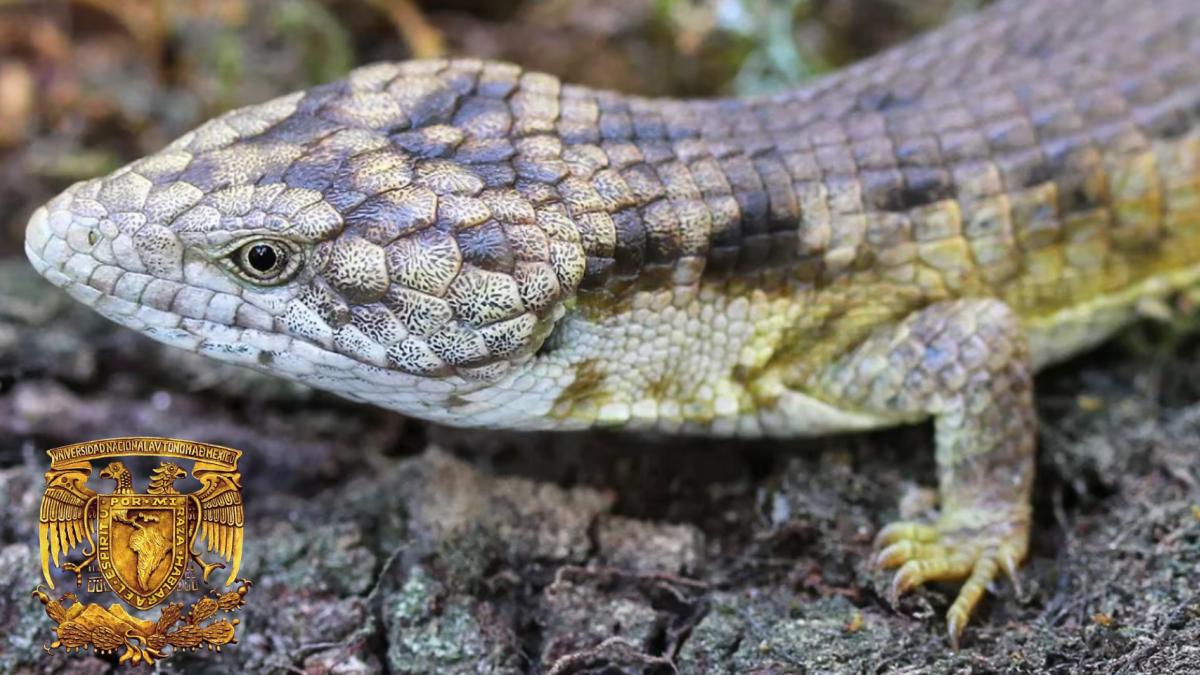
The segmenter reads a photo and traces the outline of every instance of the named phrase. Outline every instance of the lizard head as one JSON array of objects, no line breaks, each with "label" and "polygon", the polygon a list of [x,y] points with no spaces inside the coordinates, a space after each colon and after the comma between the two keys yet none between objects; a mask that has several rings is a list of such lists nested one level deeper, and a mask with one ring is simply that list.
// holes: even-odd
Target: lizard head
[{"label": "lizard head", "polygon": [[364,67],[344,80],[227,113],[182,136],[160,152],[100,178],[77,183],[33,214],[26,231],[26,255],[45,277],[103,315],[166,343],[414,414],[468,424],[487,424],[489,390],[511,389],[529,367],[583,277],[586,258],[574,220],[553,189],[560,165],[558,140],[532,126],[558,101],[558,83],[547,76],[522,75],[515,67],[477,62],[421,61]]}]

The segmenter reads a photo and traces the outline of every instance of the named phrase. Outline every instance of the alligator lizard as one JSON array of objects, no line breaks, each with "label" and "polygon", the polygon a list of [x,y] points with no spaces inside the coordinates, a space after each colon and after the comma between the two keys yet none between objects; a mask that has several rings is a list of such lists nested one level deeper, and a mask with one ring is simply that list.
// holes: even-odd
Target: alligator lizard
[{"label": "alligator lizard", "polygon": [[423,418],[467,426],[557,430],[601,426],[720,436],[796,436],[934,421],[941,515],[885,526],[877,537],[877,565],[895,569],[893,597],[931,580],[963,582],[946,620],[955,642],[990,580],[1015,573],[1028,548],[1036,432],[1031,373],[1097,343],[1135,317],[1135,304],[1200,283],[1200,4],[1192,0],[1009,0],[797,90],[764,97],[717,100],[647,99],[564,84],[552,76],[479,60],[428,60],[365,66],[332,83],[228,113],[106,177],[77,183],[35,213],[27,227],[26,254],[45,277],[103,315],[166,343]]}]

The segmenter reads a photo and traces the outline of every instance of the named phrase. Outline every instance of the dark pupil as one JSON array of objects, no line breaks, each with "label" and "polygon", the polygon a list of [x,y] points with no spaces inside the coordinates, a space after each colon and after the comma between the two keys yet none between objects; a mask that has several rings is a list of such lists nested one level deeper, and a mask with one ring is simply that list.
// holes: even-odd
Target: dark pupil
[{"label": "dark pupil", "polygon": [[248,251],[247,260],[251,267],[258,272],[265,273],[270,271],[275,268],[279,257],[274,248],[268,245],[263,244],[259,244],[254,246]]}]

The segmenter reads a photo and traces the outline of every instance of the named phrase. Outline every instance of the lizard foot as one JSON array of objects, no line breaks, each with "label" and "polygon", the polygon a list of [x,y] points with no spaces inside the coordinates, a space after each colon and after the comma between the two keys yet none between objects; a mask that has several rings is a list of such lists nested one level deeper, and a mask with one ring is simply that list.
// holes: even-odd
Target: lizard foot
[{"label": "lizard foot", "polygon": [[957,649],[959,638],[988,585],[1003,571],[1020,591],[1016,569],[1026,554],[1029,530],[1028,519],[1013,515],[1009,517],[981,508],[956,512],[952,518],[943,516],[937,524],[906,521],[889,524],[878,533],[875,542],[877,553],[874,564],[882,569],[898,568],[891,586],[891,601],[894,605],[901,595],[930,581],[963,582],[958,594],[947,613],[947,630],[953,646]]}]

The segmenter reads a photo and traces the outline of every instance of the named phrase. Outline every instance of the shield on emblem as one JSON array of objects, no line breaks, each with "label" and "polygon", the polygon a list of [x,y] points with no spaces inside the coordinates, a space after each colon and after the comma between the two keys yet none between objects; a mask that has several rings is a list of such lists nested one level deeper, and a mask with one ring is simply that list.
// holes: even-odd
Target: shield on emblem
[{"label": "shield on emblem", "polygon": [[112,591],[127,603],[138,609],[147,609],[157,604],[173,591],[185,571],[191,542],[187,518],[188,495],[178,494],[151,495],[145,494],[109,494],[98,496],[97,566]]}]

